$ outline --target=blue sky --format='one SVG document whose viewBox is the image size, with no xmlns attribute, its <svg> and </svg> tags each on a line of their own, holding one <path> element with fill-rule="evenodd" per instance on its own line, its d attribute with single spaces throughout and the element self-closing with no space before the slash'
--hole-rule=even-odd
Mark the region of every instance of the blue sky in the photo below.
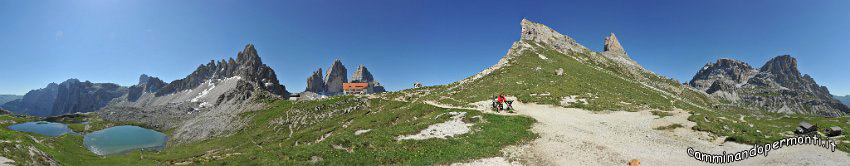
<svg viewBox="0 0 850 166">
<path fill-rule="evenodd" d="M 850 74 L 847 66 L 850 56 L 850 1 L 686 1 L 444 1 L 440 0 L 418 1 L 387 0 L 383 1 L 194 1 L 135 1 L 22 1 L 0 0 L 0 94 L 23 94 L 32 89 L 42 88 L 47 84 L 73 78 L 95 82 L 112 82 L 127 86 L 135 84 L 140 74 L 152 75 L 168 81 L 185 77 L 199 65 L 213 59 L 233 57 L 248 43 L 254 43 L 265 63 L 273 67 L 281 81 L 292 92 L 304 91 L 306 78 L 317 68 L 327 68 L 333 60 L 339 57 L 352 73 L 358 64 L 365 64 L 380 82 L 391 90 L 408 89 L 417 80 L 429 85 L 450 83 L 462 79 L 496 63 L 520 36 L 520 19 L 525 18 L 545 24 L 595 50 L 601 50 L 603 38 L 613 31 L 634 60 L 654 72 L 686 82 L 706 63 L 721 58 L 735 58 L 759 67 L 772 57 L 788 53 L 796 57 L 801 71 L 814 77 L 819 84 L 827 86 L 834 95 L 850 95 Z"/>
</svg>

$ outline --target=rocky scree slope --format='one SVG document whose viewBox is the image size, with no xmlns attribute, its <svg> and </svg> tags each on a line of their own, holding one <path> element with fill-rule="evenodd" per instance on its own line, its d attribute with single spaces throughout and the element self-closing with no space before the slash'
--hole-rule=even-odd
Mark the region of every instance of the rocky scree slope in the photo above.
<svg viewBox="0 0 850 166">
<path fill-rule="evenodd" d="M 808 75 L 803 75 L 798 71 L 796 59 L 788 55 L 774 57 L 759 69 L 754 68 L 743 62 L 731 59 L 721 59 L 714 63 L 706 64 L 693 78 L 688 84 L 697 89 L 704 91 L 712 96 L 728 101 L 729 104 L 752 109 L 784 113 L 794 113 L 829 116 L 835 116 L 844 115 L 850 112 L 850 108 L 833 98 L 826 87 L 818 85 L 813 78 Z"/>
</svg>

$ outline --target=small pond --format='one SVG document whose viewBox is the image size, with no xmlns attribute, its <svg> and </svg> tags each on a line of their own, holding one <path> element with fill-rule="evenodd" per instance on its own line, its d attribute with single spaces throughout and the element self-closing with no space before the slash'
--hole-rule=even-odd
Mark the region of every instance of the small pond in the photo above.
<svg viewBox="0 0 850 166">
<path fill-rule="evenodd" d="M 6 127 L 12 130 L 24 132 L 28 132 L 35 133 L 47 136 L 61 136 L 65 134 L 74 132 L 66 125 L 61 123 L 48 122 L 41 121 L 37 122 L 29 122 L 18 124 L 13 125 Z"/>
<path fill-rule="evenodd" d="M 90 133 L 84 136 L 84 144 L 87 149 L 98 155 L 106 155 L 123 153 L 135 150 L 160 150 L 164 148 L 168 137 L 164 134 L 157 131 L 136 126 L 124 125 L 126 126 L 120 126 L 112 127 Z"/>
</svg>

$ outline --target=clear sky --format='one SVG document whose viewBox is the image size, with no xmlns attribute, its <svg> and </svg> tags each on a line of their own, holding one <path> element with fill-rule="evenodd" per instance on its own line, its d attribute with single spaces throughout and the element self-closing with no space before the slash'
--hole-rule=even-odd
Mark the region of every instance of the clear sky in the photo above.
<svg viewBox="0 0 850 166">
<path fill-rule="evenodd" d="M 127 86 L 135 84 L 140 74 L 148 74 L 169 81 L 185 77 L 199 65 L 214 59 L 233 57 L 248 43 L 254 43 L 265 64 L 270 65 L 290 92 L 304 91 L 307 77 L 318 68 L 326 69 L 334 59 L 339 58 L 351 72 L 360 64 L 365 64 L 380 82 L 390 90 L 408 89 L 417 80 L 429 85 L 450 83 L 462 79 L 496 63 L 520 36 L 520 20 L 525 18 L 545 24 L 595 50 L 601 50 L 604 37 L 611 32 L 615 32 L 631 57 L 645 67 L 657 73 L 687 82 L 705 63 L 721 58 L 740 59 L 758 68 L 775 55 L 790 54 L 798 59 L 800 71 L 810 75 L 837 95 L 850 95 L 850 76 L 848 66 L 850 59 L 850 1 L 771 1 L 765 0 L 743 1 L 734 0 L 704 1 L 466 1 L 447 0 L 407 1 L 402 0 L 362 1 L 341 0 L 337 1 L 199 1 L 191 0 L 169 1 L 143 0 L 113 1 L 38 1 L 0 0 L 0 94 L 19 94 L 70 78 L 100 82 L 112 82 Z"/>
</svg>

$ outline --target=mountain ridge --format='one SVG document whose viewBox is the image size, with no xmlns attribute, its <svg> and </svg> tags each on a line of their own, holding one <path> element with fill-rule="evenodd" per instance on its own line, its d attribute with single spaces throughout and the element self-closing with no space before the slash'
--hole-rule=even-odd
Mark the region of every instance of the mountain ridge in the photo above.
<svg viewBox="0 0 850 166">
<path fill-rule="evenodd" d="M 720 59 L 713 63 L 707 64 L 701 69 L 697 73 L 687 85 L 703 91 L 712 96 L 732 102 L 732 105 L 738 105 L 755 109 L 765 109 L 771 112 L 812 114 L 828 116 L 837 116 L 850 113 L 850 108 L 833 99 L 826 87 L 818 85 L 812 77 L 806 74 L 801 74 L 797 67 L 797 59 L 789 55 L 783 55 L 772 58 L 761 67 L 757 69 L 744 62 L 728 58 Z"/>
<path fill-rule="evenodd" d="M 226 134 L 244 125 L 236 115 L 243 112 L 257 110 L 263 108 L 266 103 L 260 101 L 267 99 L 286 99 L 289 95 L 284 86 L 279 83 L 273 70 L 262 62 L 253 44 L 247 44 L 242 51 L 238 51 L 236 60 L 232 59 L 218 61 L 212 60 L 206 64 L 202 64 L 193 72 L 185 77 L 166 84 L 157 78 L 144 75 L 140 76 L 139 83 L 131 87 L 134 93 L 123 96 L 112 101 L 110 105 L 97 112 L 103 119 L 111 121 L 130 121 L 139 123 L 162 130 L 174 129 L 175 133 L 169 140 L 180 143 L 204 140 L 211 137 Z"/>
<path fill-rule="evenodd" d="M 51 83 L 44 88 L 33 90 L 29 92 L 20 99 L 3 104 L 2 107 L 16 113 L 37 116 L 50 116 L 81 112 L 93 112 L 107 105 L 113 99 L 119 97 L 127 92 L 126 88 L 113 83 L 92 83 L 88 81 L 81 82 L 77 79 L 73 78 L 59 83 L 61 84 Z"/>
</svg>

